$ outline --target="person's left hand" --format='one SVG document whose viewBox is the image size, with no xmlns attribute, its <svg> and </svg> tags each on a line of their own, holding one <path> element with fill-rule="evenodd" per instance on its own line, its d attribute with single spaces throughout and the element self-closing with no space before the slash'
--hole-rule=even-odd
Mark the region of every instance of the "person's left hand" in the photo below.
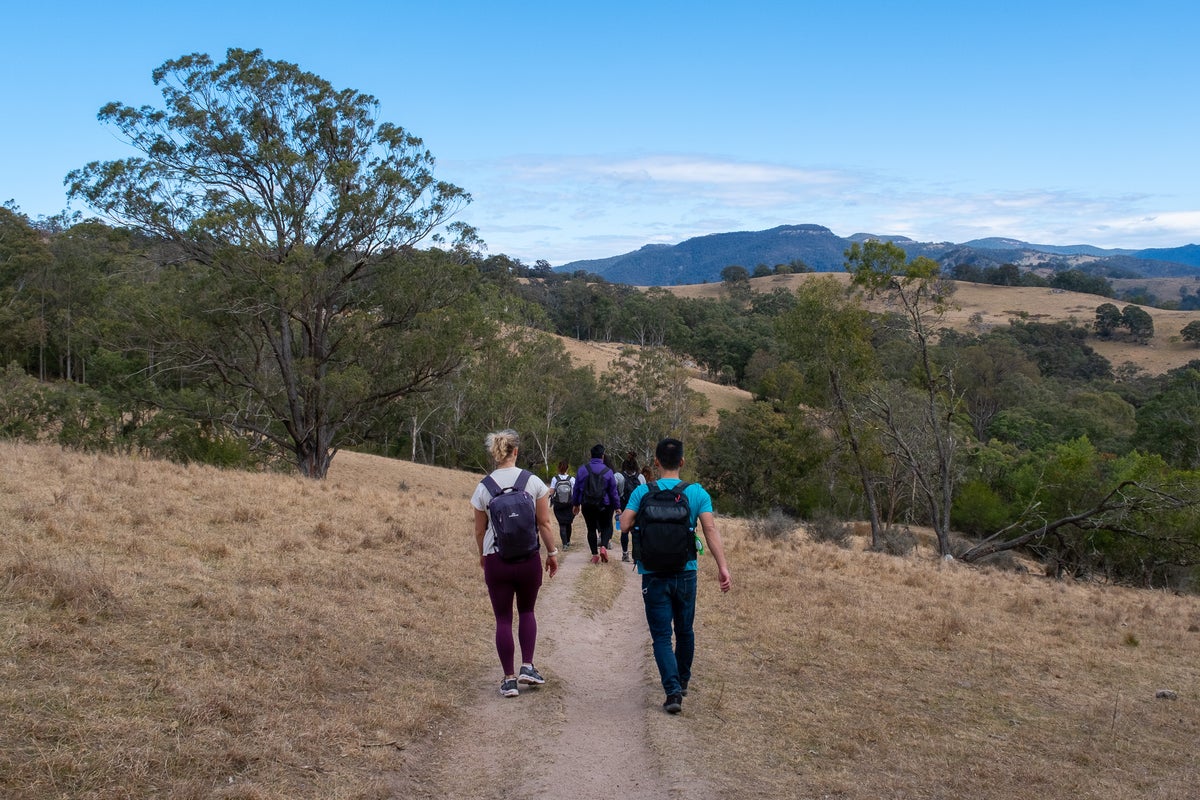
<svg viewBox="0 0 1200 800">
<path fill-rule="evenodd" d="M 729 571 L 727 570 L 719 570 L 719 582 L 720 590 L 724 593 L 730 591 L 732 583 Z"/>
</svg>

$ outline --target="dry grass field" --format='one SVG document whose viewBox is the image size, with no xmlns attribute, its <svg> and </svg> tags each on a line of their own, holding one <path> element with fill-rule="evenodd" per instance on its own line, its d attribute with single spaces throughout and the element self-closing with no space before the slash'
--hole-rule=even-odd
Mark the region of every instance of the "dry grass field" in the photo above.
<svg viewBox="0 0 1200 800">
<path fill-rule="evenodd" d="M 1013 320 L 1051 322 L 1066 321 L 1089 326 L 1094 321 L 1096 307 L 1109 301 L 1123 307 L 1123 303 L 1099 296 L 1053 290 L 1048 288 L 1005 287 L 953 281 L 957 288 L 945 320 L 951 328 L 965 331 L 978 324 L 984 329 L 1007 325 Z M 1189 321 L 1200 320 L 1200 311 L 1169 311 L 1146 306 L 1146 310 L 1154 320 L 1155 334 L 1149 345 L 1142 345 L 1119 340 L 1107 341 L 1091 338 L 1088 343 L 1117 368 L 1130 363 L 1151 374 L 1160 374 L 1200 357 L 1200 346 L 1179 339 L 1179 332 Z M 848 273 L 806 273 L 751 279 L 751 286 L 755 291 L 768 292 L 778 288 L 794 290 L 804 281 L 829 274 L 848 285 Z M 673 292 L 684 297 L 718 297 L 723 288 L 720 282 L 668 288 Z"/>
<path fill-rule="evenodd" d="M 582 642 L 560 631 L 538 663 L 555 681 L 547 692 L 506 702 L 491 691 L 496 672 L 490 615 L 471 536 L 467 500 L 478 476 L 349 453 L 337 455 L 328 481 L 223 471 L 0 442 L 0 742 L 0 798 L 221 798 L 228 800 L 445 797 L 439 779 L 481 762 L 476 741 L 451 743 L 440 735 L 497 708 L 542 726 L 535 747 L 500 730 L 487 737 L 512 781 L 555 754 L 558 732 L 570 727 L 575 685 L 560 671 Z M 602 683 L 615 692 L 644 693 L 644 709 L 627 723 L 649 742 L 642 761 L 671 779 L 671 796 L 718 798 L 1020 798 L 1040 796 L 1114 800 L 1195 798 L 1200 776 L 1200 598 L 943 565 L 924 549 L 905 559 L 812 543 L 800 534 L 776 543 L 754 540 L 740 520 L 721 518 L 735 584 L 728 596 L 718 593 L 712 563 L 702 563 L 696 675 L 682 716 L 658 711 L 647 636 Z M 553 586 L 557 603 L 584 603 L 598 615 L 639 614 L 637 594 L 595 570 L 621 570 L 620 563 L 575 569 L 576 583 Z M 561 753 L 571 782 L 554 796 L 612 797 L 622 759 L 590 760 L 586 751 Z M 485 781 L 454 796 L 487 798 L 526 796 Z"/>
<path fill-rule="evenodd" d="M 717 413 L 721 409 L 732 410 L 751 401 L 752 397 L 751 393 L 739 388 L 710 382 L 697 375 L 688 380 L 692 389 L 704 395 L 709 401 L 709 412 L 700 420 L 701 424 L 715 426 L 718 420 Z M 581 341 L 567 337 L 558 337 L 563 343 L 575 364 L 590 366 L 598 377 L 611 366 L 612 361 L 618 357 L 625 345 L 613 342 Z"/>
<path fill-rule="evenodd" d="M 403 466 L 351 454 L 338 456 L 335 477 L 320 483 L 297 477 L 233 472 L 0 443 L 6 467 L 0 483 L 0 798 L 314 798 L 387 797 L 386 774 L 404 761 L 400 749 L 423 737 L 435 717 L 455 713 L 452 685 L 482 666 L 486 597 L 475 591 L 478 568 L 466 508 L 476 479 L 466 473 Z"/>
</svg>

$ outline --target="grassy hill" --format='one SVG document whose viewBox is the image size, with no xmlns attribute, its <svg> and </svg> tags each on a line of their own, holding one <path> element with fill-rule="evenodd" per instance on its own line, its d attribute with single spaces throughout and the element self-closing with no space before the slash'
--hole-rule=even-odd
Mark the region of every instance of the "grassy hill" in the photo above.
<svg viewBox="0 0 1200 800">
<path fill-rule="evenodd" d="M 0 796 L 7 798 L 347 798 L 440 797 L 432 768 L 448 759 L 436 732 L 475 713 L 463 683 L 495 671 L 490 615 L 470 531 L 468 500 L 476 475 L 342 452 L 324 483 L 273 474 L 248 474 L 0 442 L 0 706 Z M 973 798 L 1191 798 L 1200 782 L 1200 681 L 1200 598 L 1050 580 L 1031 573 L 981 571 L 939 562 L 927 548 L 903 558 L 812 543 L 800 532 L 772 541 L 754 539 L 743 521 L 721 518 L 735 584 L 729 596 L 718 593 L 711 563 L 702 563 L 697 682 L 681 719 L 660 714 L 657 695 L 646 696 L 652 762 L 666 775 L 704 776 L 708 797 Z M 514 750 L 504 770 L 536 769 L 562 720 L 548 707 L 538 748 Z M 653 666 L 646 657 L 608 680 L 641 691 Z M 607 796 L 581 782 L 572 797 Z M 674 747 L 682 724 L 693 746 Z M 499 796 L 480 785 L 477 797 Z"/>
<path fill-rule="evenodd" d="M 1046 322 L 1066 321 L 1086 325 L 1094 321 L 1096 307 L 1108 301 L 1122 307 L 1126 304 L 1108 298 L 1045 288 L 995 286 L 964 282 L 952 282 L 958 287 L 952 299 L 954 306 L 946 316 L 946 322 L 950 327 L 965 331 L 979 324 L 985 328 L 1008 325 L 1011 320 Z M 1151 374 L 1160 374 L 1200 357 L 1200 346 L 1179 340 L 1179 332 L 1189 321 L 1200 320 L 1200 311 L 1173 311 L 1143 306 L 1154 320 L 1155 336 L 1147 346 L 1121 340 L 1104 341 L 1093 337 L 1088 343 L 1116 368 L 1131 363 Z M 829 275 L 848 284 L 850 275 L 844 273 L 806 273 L 756 278 L 750 281 L 753 291 L 768 292 L 778 288 L 793 290 L 805 281 Z M 675 294 L 686 297 L 718 297 L 723 290 L 720 282 L 668 288 Z"/>
<path fill-rule="evenodd" d="M 714 383 L 697 376 L 689 379 L 690 387 L 706 397 L 709 402 L 709 410 L 705 417 L 700 420 L 702 424 L 713 426 L 717 424 L 717 412 L 722 409 L 731 410 L 752 401 L 752 393 L 735 387 Z M 611 363 L 627 345 L 613 342 L 581 341 L 567 337 L 558 337 L 563 343 L 569 355 L 576 364 L 590 366 L 598 376 L 608 369 Z"/>
</svg>

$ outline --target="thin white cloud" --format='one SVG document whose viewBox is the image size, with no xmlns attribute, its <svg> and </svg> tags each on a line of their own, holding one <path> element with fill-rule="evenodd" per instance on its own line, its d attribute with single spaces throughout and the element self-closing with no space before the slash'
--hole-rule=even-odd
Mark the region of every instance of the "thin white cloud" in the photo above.
<svg viewBox="0 0 1200 800">
<path fill-rule="evenodd" d="M 624 180 L 635 179 L 674 184 L 728 186 L 797 185 L 808 186 L 845 184 L 845 177 L 832 171 L 808 170 L 772 164 L 676 156 L 658 156 L 608 163 L 599 163 L 593 166 L 593 174 L 616 176 Z"/>
<path fill-rule="evenodd" d="M 479 229 L 492 252 L 503 252 L 530 261 L 543 257 L 555 264 L 614 256 L 654 242 L 672 244 L 694 236 L 737 230 L 760 230 L 783 224 L 821 224 L 844 236 L 860 232 L 906 236 L 921 241 L 962 241 L 993 236 L 1015 238 L 1042 244 L 1077 244 L 1129 248 L 1178 246 L 1200 238 L 1200 211 L 1167 208 L 1168 199 L 1141 195 L 1104 196 L 1042 188 L 1025 191 L 970 191 L 961 183 L 949 187 L 909 177 L 857 169 L 807 168 L 710 156 L 656 154 L 612 157 L 520 157 L 487 162 L 443 164 L 451 180 L 470 189 L 476 200 L 463 216 Z"/>
<path fill-rule="evenodd" d="M 1143 238 L 1164 239 L 1180 243 L 1200 243 L 1200 210 L 1194 211 L 1170 211 L 1120 219 L 1110 219 L 1101 223 L 1106 231 L 1112 235 L 1137 239 Z"/>
</svg>

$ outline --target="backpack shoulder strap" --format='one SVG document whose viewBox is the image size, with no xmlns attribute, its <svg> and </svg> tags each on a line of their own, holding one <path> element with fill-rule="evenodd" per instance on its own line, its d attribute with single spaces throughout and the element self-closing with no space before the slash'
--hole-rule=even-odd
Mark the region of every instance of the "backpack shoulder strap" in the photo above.
<svg viewBox="0 0 1200 800">
<path fill-rule="evenodd" d="M 681 482 L 674 487 L 673 486 L 673 490 L 681 494 L 684 492 L 687 487 L 691 485 L 691 484 L 685 482 Z"/>
<path fill-rule="evenodd" d="M 529 480 L 532 476 L 532 473 L 527 470 L 522 469 L 516 481 L 513 486 L 514 491 L 520 492 L 524 490 Z"/>
<path fill-rule="evenodd" d="M 482 479 L 481 483 L 488 491 L 493 498 L 499 495 L 502 491 L 498 484 L 490 474 Z"/>
</svg>

